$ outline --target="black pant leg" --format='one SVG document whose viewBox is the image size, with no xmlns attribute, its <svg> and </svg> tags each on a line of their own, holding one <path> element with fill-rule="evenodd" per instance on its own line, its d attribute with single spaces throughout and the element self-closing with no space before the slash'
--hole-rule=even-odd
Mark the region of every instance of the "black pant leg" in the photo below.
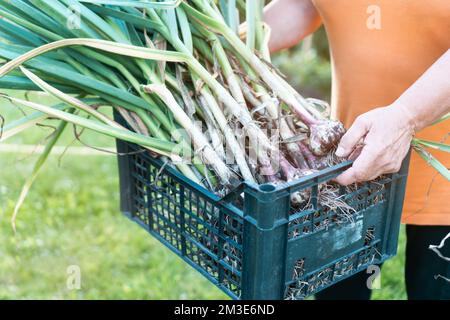
<svg viewBox="0 0 450 320">
<path fill-rule="evenodd" d="M 450 231 L 450 226 L 423 226 L 407 225 L 406 230 L 407 235 L 406 256 L 405 276 L 408 299 L 413 300 L 424 300 L 433 299 L 450 300 L 450 283 L 441 278 L 435 278 L 435 276 L 440 275 L 450 279 L 450 262 L 444 260 L 438 257 L 434 252 L 429 249 L 429 245 L 438 245 L 441 241 Z M 446 257 L 450 257 L 450 238 L 441 251 Z"/>
<path fill-rule="evenodd" d="M 315 295 L 316 300 L 370 300 L 371 294 L 371 290 L 367 286 L 367 281 L 370 275 L 366 273 L 366 269 L 320 292 Z"/>
</svg>

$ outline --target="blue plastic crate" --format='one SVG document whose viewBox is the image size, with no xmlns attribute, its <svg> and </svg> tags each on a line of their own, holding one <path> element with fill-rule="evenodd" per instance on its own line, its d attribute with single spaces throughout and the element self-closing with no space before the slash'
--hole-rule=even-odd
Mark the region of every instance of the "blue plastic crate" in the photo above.
<svg viewBox="0 0 450 320">
<path fill-rule="evenodd" d="M 243 184 L 225 198 L 221 198 L 186 178 L 170 165 L 165 165 L 145 152 L 140 152 L 137 146 L 118 141 L 118 151 L 126 156 L 119 156 L 121 199 L 121 210 L 227 294 L 234 299 L 303 299 L 375 264 L 381 263 L 397 253 L 398 236 L 409 162 L 409 156 L 404 162 L 400 172 L 354 188 L 340 187 L 340 198 L 355 210 L 351 214 L 331 208 L 322 207 L 318 201 L 320 184 L 334 178 L 350 166 L 350 162 L 340 164 L 283 186 Z M 305 210 L 297 212 L 290 207 L 290 194 L 309 187 L 312 193 L 310 206 Z"/>
</svg>

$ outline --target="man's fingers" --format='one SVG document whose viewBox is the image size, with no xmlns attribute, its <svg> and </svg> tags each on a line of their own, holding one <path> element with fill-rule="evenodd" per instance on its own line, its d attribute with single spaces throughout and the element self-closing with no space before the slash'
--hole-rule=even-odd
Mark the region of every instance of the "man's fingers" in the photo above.
<svg viewBox="0 0 450 320">
<path fill-rule="evenodd" d="M 359 141 L 365 136 L 368 131 L 368 126 L 366 123 L 366 121 L 359 117 L 358 117 L 354 123 L 347 132 L 342 138 L 336 151 L 336 156 L 341 157 L 346 157 L 350 155 Z"/>
<path fill-rule="evenodd" d="M 360 155 L 363 149 L 363 145 L 357 145 L 352 152 L 348 155 L 347 159 L 353 161 L 357 159 Z"/>
<path fill-rule="evenodd" d="M 354 161 L 353 166 L 340 175 L 336 178 L 336 182 L 342 185 L 348 185 L 357 182 L 367 181 L 377 177 L 380 173 L 380 169 L 377 163 L 377 154 L 367 146 L 362 149 L 361 153 L 358 158 Z"/>
<path fill-rule="evenodd" d="M 351 184 L 357 181 L 355 174 L 355 169 L 352 167 L 351 167 L 336 178 L 335 181 L 341 185 L 346 186 Z"/>
</svg>

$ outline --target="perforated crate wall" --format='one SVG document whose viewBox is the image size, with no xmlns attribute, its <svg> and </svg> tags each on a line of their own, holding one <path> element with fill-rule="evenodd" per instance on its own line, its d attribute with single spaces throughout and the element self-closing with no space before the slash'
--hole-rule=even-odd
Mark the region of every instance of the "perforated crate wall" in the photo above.
<svg viewBox="0 0 450 320">
<path fill-rule="evenodd" d="M 344 163 L 288 184 L 280 186 L 242 184 L 236 191 L 223 199 L 189 180 L 172 167 L 139 150 L 136 146 L 118 141 L 118 152 L 128 155 L 118 157 L 121 187 L 121 210 L 203 275 L 234 299 L 302 299 L 365 269 L 370 265 L 380 263 L 396 254 L 400 221 L 409 161 L 409 156 L 405 161 L 400 172 L 356 187 L 341 187 L 337 198 L 348 206 L 346 210 L 320 205 L 326 201 L 318 198 L 326 196 L 323 183 L 329 181 L 349 167 L 351 163 Z M 290 207 L 290 195 L 304 189 L 311 191 L 311 203 L 298 212 Z"/>
</svg>

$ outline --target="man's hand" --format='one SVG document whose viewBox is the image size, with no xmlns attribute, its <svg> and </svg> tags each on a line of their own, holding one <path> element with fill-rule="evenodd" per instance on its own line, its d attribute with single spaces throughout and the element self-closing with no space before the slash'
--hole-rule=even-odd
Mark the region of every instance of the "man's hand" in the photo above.
<svg viewBox="0 0 450 320">
<path fill-rule="evenodd" d="M 393 105 L 387 107 L 375 109 L 360 116 L 342 139 L 336 152 L 336 156 L 354 158 L 354 154 L 361 152 L 351 168 L 336 178 L 337 182 L 346 185 L 356 182 L 372 180 L 382 174 L 396 172 L 400 169 L 401 163 L 409 149 L 413 134 L 428 126 L 450 111 L 450 79 L 448 75 L 450 71 L 450 48 L 407 90 L 397 100 Z M 360 143 L 362 147 L 355 152 L 353 151 Z"/>
<path fill-rule="evenodd" d="M 400 170 L 401 164 L 408 152 L 415 128 L 415 124 L 408 110 L 402 106 L 396 105 L 392 105 L 387 107 L 379 108 L 370 111 L 358 117 L 352 126 L 343 137 L 336 152 L 337 157 L 347 157 L 354 158 L 356 154 L 360 152 L 353 164 L 353 166 L 336 178 L 337 182 L 343 185 L 372 180 L 383 174 L 397 172 Z"/>
</svg>

